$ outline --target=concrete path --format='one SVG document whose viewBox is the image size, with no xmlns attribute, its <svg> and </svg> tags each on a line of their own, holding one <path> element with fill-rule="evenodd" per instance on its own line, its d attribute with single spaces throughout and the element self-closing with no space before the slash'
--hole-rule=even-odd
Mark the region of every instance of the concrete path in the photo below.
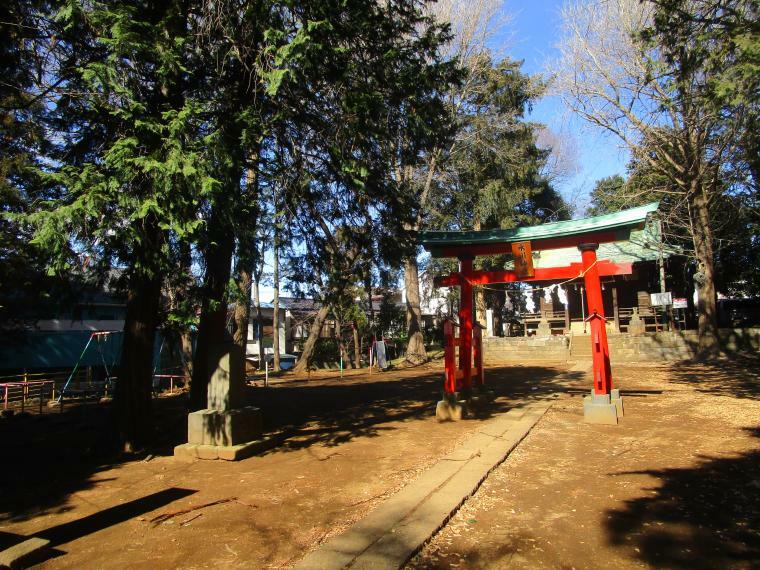
<svg viewBox="0 0 760 570">
<path fill-rule="evenodd" d="M 440 460 L 422 475 L 342 534 L 333 538 L 308 555 L 294 567 L 300 570 L 312 570 L 348 568 L 357 569 L 397 569 L 404 565 L 448 520 L 477 489 L 492 469 L 499 465 L 528 433 L 550 406 L 552 402 L 542 401 L 515 408 L 486 422 L 480 430 L 454 451 Z"/>
</svg>

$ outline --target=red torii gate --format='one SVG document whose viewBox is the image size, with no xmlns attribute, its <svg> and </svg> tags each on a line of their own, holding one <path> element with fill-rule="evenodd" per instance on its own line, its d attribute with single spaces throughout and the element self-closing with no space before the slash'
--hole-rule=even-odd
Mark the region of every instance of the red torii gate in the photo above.
<svg viewBox="0 0 760 570">
<path fill-rule="evenodd" d="M 559 222 L 512 230 L 494 230 L 482 232 L 423 232 L 421 243 L 435 257 L 457 257 L 460 263 L 460 271 L 435 280 L 438 286 L 459 286 L 461 290 L 459 317 L 460 335 L 458 341 L 454 341 L 451 322 L 446 325 L 447 348 L 453 356 L 454 342 L 459 345 L 459 359 L 458 370 L 447 369 L 444 390 L 443 413 L 439 404 L 439 418 L 461 417 L 461 409 L 456 409 L 457 380 L 461 378 L 461 390 L 468 398 L 472 390 L 482 389 L 484 380 L 480 342 L 475 342 L 477 354 L 473 355 L 473 286 L 499 283 L 568 280 L 580 277 L 584 279 L 591 332 L 593 363 L 593 387 L 591 395 L 584 400 L 584 413 L 587 421 L 599 423 L 617 423 L 617 417 L 623 413 L 622 401 L 618 390 L 613 388 L 601 287 L 600 277 L 632 274 L 631 263 L 617 263 L 597 259 L 598 244 L 626 240 L 631 230 L 643 227 L 647 216 L 657 209 L 658 203 L 648 205 L 605 216 Z M 532 268 L 531 251 L 576 247 L 581 251 L 582 263 L 571 263 L 565 267 Z M 495 271 L 475 271 L 472 265 L 476 255 L 491 255 L 515 253 L 515 270 Z M 473 356 L 478 365 L 473 376 Z M 476 330 L 475 334 L 478 341 L 480 331 Z"/>
<path fill-rule="evenodd" d="M 460 339 L 459 368 L 462 372 L 463 387 L 469 390 L 472 386 L 472 358 L 468 359 L 467 355 L 472 352 L 471 339 L 473 335 L 474 322 L 473 317 L 473 286 L 514 282 L 528 282 L 562 280 L 567 280 L 583 276 L 588 297 L 589 317 L 593 339 L 598 333 L 603 353 L 606 354 L 607 365 L 597 362 L 598 351 L 594 351 L 595 392 L 601 394 L 609 394 L 612 387 L 609 359 L 604 322 L 604 312 L 602 302 L 600 276 L 628 275 L 632 274 L 632 265 L 628 263 L 615 263 L 605 260 L 596 260 L 596 244 L 585 244 L 589 247 L 582 254 L 583 263 L 572 263 L 564 267 L 536 268 L 532 277 L 519 277 L 516 271 L 481 271 L 473 270 L 473 258 L 460 257 L 460 271 L 436 280 L 436 286 L 461 286 L 461 299 L 459 315 Z M 483 375 L 476 372 L 474 386 L 482 385 Z M 446 393 L 453 393 L 457 390 L 450 382 L 445 387 Z M 596 375 L 597 363 L 603 373 Z M 597 328 L 602 332 L 596 333 Z"/>
</svg>

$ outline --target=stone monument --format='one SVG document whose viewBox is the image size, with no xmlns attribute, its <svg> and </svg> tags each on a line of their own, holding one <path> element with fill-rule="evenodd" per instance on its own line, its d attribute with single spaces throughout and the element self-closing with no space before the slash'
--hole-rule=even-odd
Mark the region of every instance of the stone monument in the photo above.
<svg viewBox="0 0 760 570">
<path fill-rule="evenodd" d="M 543 315 L 539 321 L 536 334 L 537 337 L 548 337 L 552 336 L 551 327 L 546 315 Z"/>
<path fill-rule="evenodd" d="M 239 347 L 229 339 L 217 346 L 211 357 L 211 367 L 213 371 L 208 386 L 208 408 L 192 412 L 188 416 L 188 443 L 175 447 L 174 454 L 176 458 L 239 460 L 254 454 L 262 448 L 264 441 L 260 437 L 262 430 L 262 417 L 259 408 L 244 405 L 244 372 L 242 368 L 243 360 Z"/>
<path fill-rule="evenodd" d="M 634 307 L 629 323 L 627 331 L 631 335 L 642 335 L 645 331 L 645 323 L 640 317 L 637 307 Z"/>
</svg>

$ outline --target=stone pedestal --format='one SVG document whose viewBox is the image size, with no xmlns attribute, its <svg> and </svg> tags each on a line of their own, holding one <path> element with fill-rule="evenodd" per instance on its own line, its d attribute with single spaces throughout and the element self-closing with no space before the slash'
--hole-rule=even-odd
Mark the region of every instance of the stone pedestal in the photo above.
<svg viewBox="0 0 760 570">
<path fill-rule="evenodd" d="M 228 411 L 207 409 L 192 412 L 188 416 L 188 443 L 203 445 L 227 446 L 238 445 L 257 438 L 262 433 L 262 419 L 260 409 L 253 407 L 245 407 Z"/>
<path fill-rule="evenodd" d="M 436 403 L 436 418 L 440 421 L 458 421 L 467 416 L 468 410 L 467 401 L 451 401 L 444 399 Z"/>
<path fill-rule="evenodd" d="M 623 400 L 621 395 L 619 389 L 612 389 L 610 395 L 611 403 L 615 405 L 617 413 L 618 418 L 623 417 L 624 415 L 624 411 Z"/>
<path fill-rule="evenodd" d="M 618 425 L 618 416 L 616 404 L 612 402 L 610 394 L 597 394 L 592 390 L 591 395 L 584 397 L 583 405 L 584 409 L 584 419 L 585 423 L 614 425 Z M 618 398 L 619 402 L 622 410 L 622 401 L 618 393 Z"/>
<path fill-rule="evenodd" d="M 451 394 L 444 393 L 441 400 L 436 404 L 436 418 L 440 421 L 458 421 L 472 414 L 485 410 L 495 399 L 495 392 L 489 388 L 473 386 L 471 390 L 464 391 Z"/>
<path fill-rule="evenodd" d="M 539 337 L 547 337 L 551 336 L 551 328 L 550 324 L 546 318 L 541 318 L 538 324 L 536 336 Z"/>
<path fill-rule="evenodd" d="M 174 454 L 177 458 L 237 460 L 252 455 L 265 447 L 266 441 L 258 438 L 262 432 L 262 416 L 258 408 L 243 405 L 244 401 L 242 360 L 239 347 L 229 341 L 221 345 L 212 357 L 212 366 L 214 370 L 208 386 L 208 408 L 190 413 L 188 417 L 188 443 L 175 447 Z"/>
</svg>

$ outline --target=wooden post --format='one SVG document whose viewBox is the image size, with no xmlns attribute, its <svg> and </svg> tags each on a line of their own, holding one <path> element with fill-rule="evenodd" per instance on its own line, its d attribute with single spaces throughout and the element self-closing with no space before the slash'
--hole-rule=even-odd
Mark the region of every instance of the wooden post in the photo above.
<svg viewBox="0 0 760 570">
<path fill-rule="evenodd" d="M 565 293 L 566 302 L 565 303 L 565 334 L 569 334 L 571 327 L 569 309 L 569 289 L 566 285 L 563 289 Z"/>
<path fill-rule="evenodd" d="M 613 313 L 615 331 L 619 333 L 620 332 L 619 308 L 618 303 L 618 299 L 617 288 L 613 284 L 612 289 Z"/>
</svg>

